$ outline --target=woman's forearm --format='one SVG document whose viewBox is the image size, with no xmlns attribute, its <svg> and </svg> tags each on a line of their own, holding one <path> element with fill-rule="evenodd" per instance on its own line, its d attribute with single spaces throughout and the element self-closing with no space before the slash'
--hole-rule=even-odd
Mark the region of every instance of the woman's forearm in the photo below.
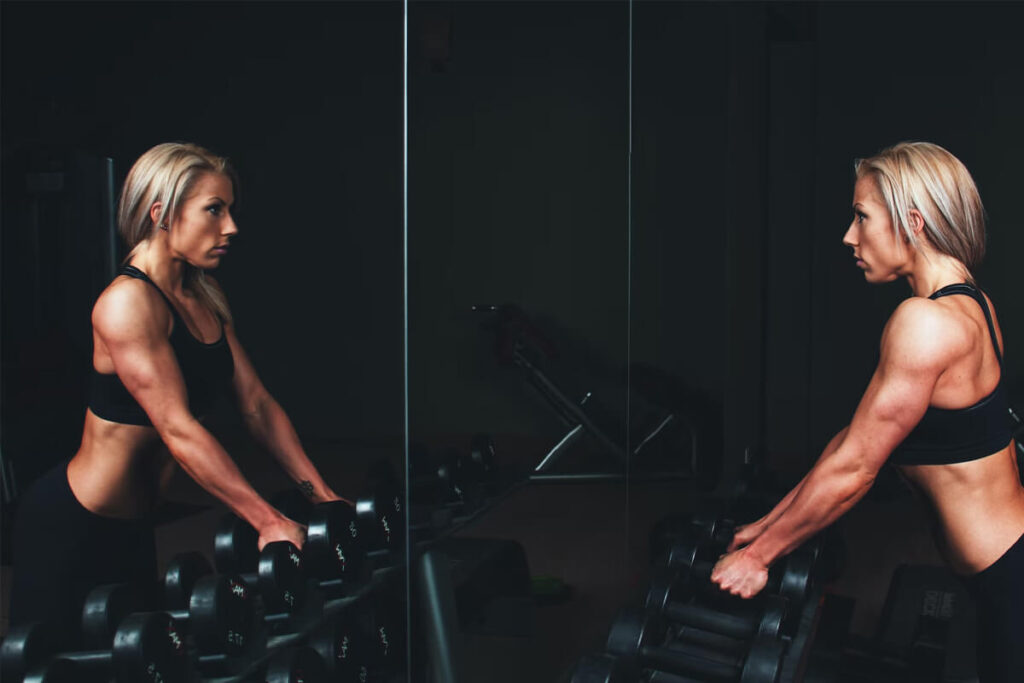
<svg viewBox="0 0 1024 683">
<path fill-rule="evenodd" d="M 324 481 L 316 468 L 305 453 L 295 429 L 287 415 L 274 398 L 267 394 L 257 405 L 253 411 L 245 415 L 245 421 L 251 433 L 271 454 L 278 462 L 289 476 L 311 500 L 318 501 L 330 500 L 336 497 L 333 491 Z"/>
<path fill-rule="evenodd" d="M 262 498 L 245 478 L 233 460 L 216 440 L 197 420 L 170 429 L 162 435 L 170 453 L 185 472 L 203 488 L 221 501 L 238 516 L 246 521 L 258 531 L 282 519 L 280 513 Z"/>
<path fill-rule="evenodd" d="M 766 527 L 776 521 L 790 506 L 805 484 L 813 469 L 811 469 L 773 508 L 768 514 L 755 522 L 750 526 Z M 848 425 L 838 432 L 830 441 L 823 450 L 816 463 L 820 463 L 837 450 L 844 440 L 848 430 Z"/>
<path fill-rule="evenodd" d="M 809 473 L 786 510 L 753 541 L 745 549 L 768 567 L 779 558 L 793 551 L 819 531 L 833 523 L 866 494 L 874 482 L 874 476 L 854 467 L 848 467 L 833 460 L 822 459 Z"/>
</svg>

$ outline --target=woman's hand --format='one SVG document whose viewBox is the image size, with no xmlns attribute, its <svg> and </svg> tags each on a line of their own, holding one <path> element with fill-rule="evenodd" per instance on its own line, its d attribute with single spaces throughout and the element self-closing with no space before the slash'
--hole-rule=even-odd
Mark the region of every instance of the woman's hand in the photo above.
<svg viewBox="0 0 1024 683">
<path fill-rule="evenodd" d="M 747 525 L 743 525 L 736 527 L 732 541 L 728 545 L 726 551 L 731 552 L 750 544 L 763 532 L 767 525 L 764 518 Z"/>
<path fill-rule="evenodd" d="M 301 550 L 305 541 L 307 528 L 282 515 L 278 519 L 259 530 L 258 548 L 261 552 L 268 543 L 279 541 L 289 541 L 297 548 Z"/>
<path fill-rule="evenodd" d="M 711 581 L 719 586 L 722 590 L 746 599 L 753 597 L 765 588 L 768 578 L 768 567 L 745 548 L 722 556 L 712 569 Z"/>
</svg>

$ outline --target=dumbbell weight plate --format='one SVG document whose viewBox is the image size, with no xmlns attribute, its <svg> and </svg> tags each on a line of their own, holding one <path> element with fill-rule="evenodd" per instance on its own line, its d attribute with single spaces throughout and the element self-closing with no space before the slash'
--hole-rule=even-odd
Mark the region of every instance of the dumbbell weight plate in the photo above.
<svg viewBox="0 0 1024 683">
<path fill-rule="evenodd" d="M 164 606 L 168 609 L 184 609 L 188 605 L 190 597 L 197 581 L 201 578 L 214 573 L 210 563 L 203 554 L 197 551 L 177 555 L 169 562 L 164 581 Z"/>
<path fill-rule="evenodd" d="M 740 683 L 777 683 L 781 675 L 783 658 L 785 653 L 785 645 L 783 641 L 760 637 L 755 639 L 749 651 L 741 674 Z"/>
<path fill-rule="evenodd" d="M 328 680 L 324 664 L 318 654 L 310 648 L 304 647 L 289 648 L 278 652 L 273 656 L 268 664 L 264 679 L 266 683 L 320 683 Z"/>
<path fill-rule="evenodd" d="M 373 497 L 359 499 L 355 508 L 362 527 L 367 533 L 368 547 L 400 553 L 404 551 L 405 537 L 405 506 L 403 498 L 398 490 L 390 487 L 381 487 Z"/>
<path fill-rule="evenodd" d="M 113 647 L 113 662 L 116 679 L 121 683 L 148 683 L 159 680 L 169 683 L 185 680 L 186 664 L 186 652 L 182 633 L 177 624 L 168 614 L 156 612 L 131 614 L 122 621 L 114 638 Z"/>
<path fill-rule="evenodd" d="M 234 515 L 229 513 L 223 519 L 214 539 L 214 563 L 218 573 L 229 574 L 243 574 L 250 571 L 258 565 L 259 559 L 258 539 L 259 535 L 253 527 L 243 520 Z"/>
<path fill-rule="evenodd" d="M 109 649 L 121 622 L 130 614 L 139 610 L 143 604 L 141 593 L 133 584 L 109 584 L 96 587 L 87 595 L 83 608 L 81 626 L 84 646 L 88 649 Z"/>
<path fill-rule="evenodd" d="M 249 588 L 238 576 L 216 575 L 198 579 L 189 601 L 189 615 L 196 646 L 200 654 L 222 654 L 232 657 L 243 654 L 248 648 L 255 625 L 255 604 Z"/>
<path fill-rule="evenodd" d="M 340 581 L 344 584 L 358 582 L 362 579 L 366 555 L 364 532 L 360 527 L 355 508 L 344 502 L 339 501 L 315 505 L 310 515 L 304 557 L 310 575 L 322 581 Z"/>
<path fill-rule="evenodd" d="M 302 556 L 292 543 L 285 541 L 278 541 L 266 545 L 259 555 L 258 566 L 257 586 L 269 613 L 292 613 L 302 606 L 306 593 L 306 578 Z"/>
<path fill-rule="evenodd" d="M 67 634 L 50 622 L 37 622 L 17 626 L 8 633 L 0 646 L 0 678 L 4 681 L 20 681 L 28 671 L 43 663 L 48 657 L 66 646 Z"/>
</svg>

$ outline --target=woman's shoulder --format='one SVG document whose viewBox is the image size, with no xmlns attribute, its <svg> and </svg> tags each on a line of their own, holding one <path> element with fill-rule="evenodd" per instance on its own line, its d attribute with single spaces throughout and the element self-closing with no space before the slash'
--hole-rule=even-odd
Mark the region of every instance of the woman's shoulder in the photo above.
<svg viewBox="0 0 1024 683">
<path fill-rule="evenodd" d="M 887 350 L 903 358 L 912 357 L 924 362 L 942 362 L 969 351 L 972 342 L 969 332 L 960 315 L 936 301 L 923 297 L 910 297 L 899 304 L 886 324 L 882 340 L 883 354 Z"/>
<path fill-rule="evenodd" d="M 92 311 L 92 324 L 100 334 L 136 331 L 141 327 L 148 328 L 155 325 L 157 330 L 166 329 L 171 317 L 171 312 L 159 292 L 151 285 L 144 281 L 126 276 L 120 276 L 110 283 L 98 297 Z"/>
</svg>

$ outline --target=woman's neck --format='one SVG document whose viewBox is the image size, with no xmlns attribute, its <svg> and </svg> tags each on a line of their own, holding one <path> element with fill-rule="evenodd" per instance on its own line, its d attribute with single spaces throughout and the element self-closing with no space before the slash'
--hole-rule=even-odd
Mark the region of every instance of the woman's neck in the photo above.
<svg viewBox="0 0 1024 683">
<path fill-rule="evenodd" d="M 970 271 L 962 262 L 955 258 L 935 251 L 926 252 L 918 250 L 915 254 L 911 271 L 905 276 L 915 296 L 927 297 L 947 285 L 969 281 L 971 277 Z"/>
<path fill-rule="evenodd" d="M 176 295 L 182 295 L 184 290 L 185 262 L 172 256 L 164 240 L 152 240 L 142 244 L 135 254 L 131 258 L 130 263 L 144 272 L 156 284 L 165 292 Z"/>
</svg>

